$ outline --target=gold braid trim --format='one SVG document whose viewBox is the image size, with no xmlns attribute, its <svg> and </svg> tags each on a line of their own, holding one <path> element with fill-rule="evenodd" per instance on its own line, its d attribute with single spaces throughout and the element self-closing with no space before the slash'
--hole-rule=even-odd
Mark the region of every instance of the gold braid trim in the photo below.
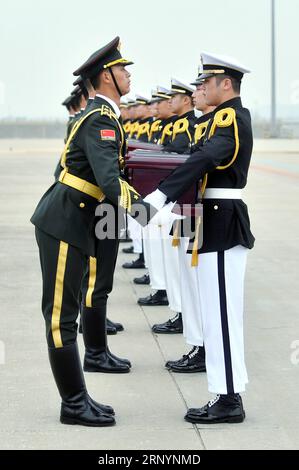
<svg viewBox="0 0 299 470">
<path fill-rule="evenodd" d="M 131 125 L 131 121 L 128 121 L 123 127 L 124 130 L 126 134 L 129 134 L 130 133 Z"/>
<path fill-rule="evenodd" d="M 193 245 L 192 251 L 191 266 L 194 267 L 198 266 L 198 258 L 199 260 L 198 251 L 199 233 L 200 226 L 201 222 L 201 217 L 199 216 L 197 220 L 196 225 L 195 239 Z"/>
<path fill-rule="evenodd" d="M 137 122 L 133 123 L 131 125 L 130 131 L 129 138 L 132 138 L 135 133 L 138 132 L 139 127 L 139 123 Z"/>
<path fill-rule="evenodd" d="M 178 219 L 174 224 L 174 230 L 172 243 L 172 247 L 176 247 L 180 246 L 179 230 L 180 226 L 180 222 Z"/>
<path fill-rule="evenodd" d="M 150 130 L 150 126 L 149 122 L 147 122 L 140 125 L 139 126 L 138 131 L 136 137 L 137 141 L 139 139 L 141 135 L 146 134 L 147 134 L 149 140 Z"/>
<path fill-rule="evenodd" d="M 150 129 L 149 140 L 150 141 L 152 140 L 153 136 L 153 134 L 159 131 L 159 127 L 161 123 L 161 120 L 159 119 L 157 120 L 155 120 L 152 124 Z"/>
<path fill-rule="evenodd" d="M 129 213 L 131 211 L 132 203 L 132 193 L 135 200 L 139 199 L 140 195 L 130 184 L 123 180 L 123 179 L 119 178 L 120 187 L 121 191 L 120 198 L 120 206 L 126 209 L 127 209 Z"/>
<path fill-rule="evenodd" d="M 192 140 L 192 138 L 190 133 L 188 129 L 189 129 L 189 122 L 187 118 L 184 118 L 176 120 L 173 126 L 172 141 L 173 142 L 178 134 L 185 133 L 187 133 L 190 143 Z"/>
<path fill-rule="evenodd" d="M 172 136 L 173 128 L 173 122 L 169 123 L 163 128 L 162 136 L 158 143 L 163 145 L 163 144 L 165 140 L 166 136 Z"/>
<path fill-rule="evenodd" d="M 216 170 L 224 170 L 230 167 L 235 161 L 238 155 L 239 150 L 240 146 L 238 128 L 236 116 L 236 111 L 232 108 L 226 108 L 219 111 L 215 114 L 211 128 L 209 134 L 209 139 L 215 134 L 217 127 L 221 128 L 228 127 L 232 125 L 234 126 L 235 145 L 235 149 L 234 154 L 232 158 L 228 164 L 216 167 Z M 198 244 L 199 230 L 201 219 L 197 220 L 195 239 L 192 251 L 192 259 L 191 266 L 198 266 Z M 208 174 L 205 174 L 201 186 L 201 193 L 203 197 L 207 184 L 208 178 Z"/>
<path fill-rule="evenodd" d="M 60 165 L 66 170 L 66 158 L 69 151 L 71 142 L 81 126 L 89 116 L 97 112 L 98 112 L 102 115 L 106 115 L 111 119 L 115 120 L 118 126 L 120 133 L 121 137 L 121 141 L 119 157 L 119 163 L 122 168 L 124 164 L 124 160 L 122 156 L 122 151 L 125 141 L 124 132 L 123 128 L 118 119 L 115 113 L 106 105 L 102 105 L 101 107 L 93 110 L 88 113 L 80 118 L 74 125 L 70 134 L 67 140 L 63 151 L 61 157 Z"/>
<path fill-rule="evenodd" d="M 194 144 L 196 144 L 203 138 L 207 131 L 208 126 L 210 121 L 210 118 L 209 120 L 203 123 L 201 123 L 195 126 L 194 140 Z"/>
</svg>

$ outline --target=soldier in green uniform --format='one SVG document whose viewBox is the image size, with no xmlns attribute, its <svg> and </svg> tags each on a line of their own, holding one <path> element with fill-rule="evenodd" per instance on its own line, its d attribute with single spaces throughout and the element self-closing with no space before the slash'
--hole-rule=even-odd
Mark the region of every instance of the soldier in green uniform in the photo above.
<svg viewBox="0 0 299 470">
<path fill-rule="evenodd" d="M 126 149 L 123 130 L 119 120 L 119 107 L 120 97 L 128 93 L 130 85 L 130 75 L 125 66 L 132 63 L 121 57 L 119 49 L 119 38 L 117 37 L 90 57 L 75 73 L 91 80 L 99 98 L 99 102 L 85 113 L 70 135 L 62 159 L 63 170 L 58 181 L 51 186 L 41 199 L 31 219 L 36 228 L 36 237 L 39 249 L 43 281 L 42 309 L 45 321 L 50 364 L 62 400 L 60 420 L 64 423 L 92 426 L 109 426 L 115 423 L 114 412 L 111 407 L 95 402 L 88 394 L 84 380 L 77 345 L 77 319 L 79 308 L 79 295 L 83 276 L 90 257 L 98 257 L 98 244 L 105 240 L 109 246 L 109 254 L 100 266 L 96 265 L 96 269 L 102 269 L 105 275 L 100 277 L 105 285 L 101 290 L 101 297 L 93 298 L 92 289 L 88 289 L 84 298 L 91 302 L 92 307 L 84 305 L 82 310 L 83 328 L 88 334 L 84 337 L 86 350 L 84 364 L 85 370 L 93 370 L 97 364 L 97 356 L 103 352 L 98 346 L 105 320 L 107 299 L 113 278 L 118 244 L 117 238 L 104 240 L 99 240 L 95 233 L 98 223 L 95 217 L 95 211 L 101 201 L 100 210 L 104 201 L 110 210 L 127 209 L 133 216 L 136 206 L 146 212 L 145 224 L 152 214 L 163 206 L 163 201 L 156 200 L 153 206 L 143 201 L 137 192 L 122 177 L 121 170 Z"/>
</svg>

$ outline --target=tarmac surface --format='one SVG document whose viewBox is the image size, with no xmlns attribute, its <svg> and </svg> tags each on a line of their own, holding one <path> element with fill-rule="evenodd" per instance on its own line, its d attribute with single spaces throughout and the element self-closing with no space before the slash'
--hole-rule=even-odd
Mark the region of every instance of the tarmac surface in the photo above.
<svg viewBox="0 0 299 470">
<path fill-rule="evenodd" d="M 41 278 L 37 248 L 34 237 L 34 229 L 29 220 L 38 200 L 53 181 L 52 175 L 62 146 L 62 142 L 42 140 L 11 141 L 1 140 L 0 145 L 0 241 L 1 245 L 0 294 L 1 316 L 0 341 L 0 449 L 95 449 L 99 450 L 134 449 L 184 449 L 193 450 L 216 449 L 299 449 L 299 313 L 298 309 L 299 239 L 298 231 L 299 179 L 299 141 L 257 141 L 248 183 L 244 199 L 249 208 L 256 245 L 249 255 L 246 283 L 245 316 L 246 355 L 250 383 L 243 397 L 247 417 L 244 423 L 229 425 L 191 425 L 183 420 L 187 408 L 203 406 L 212 396 L 207 392 L 206 374 L 171 374 L 164 367 L 165 360 L 178 358 L 189 349 L 184 342 L 182 335 L 156 335 L 151 332 L 151 324 L 165 321 L 172 315 L 167 306 L 140 308 L 136 302 L 137 298 L 149 294 L 150 286 L 135 286 L 132 282 L 133 277 L 143 274 L 143 270 L 125 271 L 121 266 L 122 262 L 134 259 L 135 255 L 126 255 L 120 252 L 115 277 L 114 289 L 109 301 L 109 318 L 124 323 L 125 331 L 108 337 L 110 348 L 117 355 L 130 358 L 133 364 L 131 373 L 123 375 L 85 373 L 89 392 L 96 400 L 113 405 L 116 411 L 117 425 L 111 428 L 91 428 L 61 425 L 59 421 L 60 400 L 49 368 L 43 320 L 41 313 Z M 83 357 L 83 342 L 79 336 L 80 351 Z"/>
</svg>

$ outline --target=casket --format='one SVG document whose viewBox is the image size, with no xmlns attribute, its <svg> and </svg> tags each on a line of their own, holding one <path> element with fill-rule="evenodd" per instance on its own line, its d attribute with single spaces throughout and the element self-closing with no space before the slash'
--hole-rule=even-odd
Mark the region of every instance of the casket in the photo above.
<svg viewBox="0 0 299 470">
<path fill-rule="evenodd" d="M 147 150 L 149 151 L 158 152 L 162 150 L 163 148 L 163 146 L 157 144 L 151 143 L 142 142 L 137 140 L 132 139 L 128 139 L 127 144 L 127 153 L 128 153 L 137 149 Z"/>
<path fill-rule="evenodd" d="M 162 181 L 168 176 L 180 165 L 185 162 L 190 155 L 161 152 L 155 152 L 140 150 L 134 150 L 136 151 L 129 152 L 126 161 L 125 170 L 128 181 L 141 195 L 143 197 L 155 190 Z M 180 204 L 194 204 L 197 199 L 198 189 L 198 185 L 193 185 L 177 202 Z"/>
</svg>

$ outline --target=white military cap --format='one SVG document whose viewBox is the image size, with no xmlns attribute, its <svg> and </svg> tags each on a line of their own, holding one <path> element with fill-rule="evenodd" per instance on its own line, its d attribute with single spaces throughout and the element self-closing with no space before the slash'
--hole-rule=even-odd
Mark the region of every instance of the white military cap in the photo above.
<svg viewBox="0 0 299 470">
<path fill-rule="evenodd" d="M 158 101 L 166 100 L 171 98 L 170 94 L 171 92 L 171 90 L 161 86 L 157 86 L 157 89 L 152 91 L 152 98 L 155 98 L 157 102 Z"/>
<path fill-rule="evenodd" d="M 185 94 L 190 96 L 192 95 L 194 91 L 194 87 L 190 86 L 190 84 L 187 84 L 174 78 L 172 78 L 171 81 L 171 90 L 170 95 L 172 96 L 176 94 Z"/>
<path fill-rule="evenodd" d="M 145 105 L 150 103 L 150 99 L 147 97 L 143 95 L 137 94 L 135 95 L 136 101 L 134 102 L 138 105 L 139 104 Z"/>
<path fill-rule="evenodd" d="M 250 70 L 242 64 L 238 62 L 235 58 L 227 56 L 215 54 L 214 53 L 202 52 L 201 56 L 202 68 L 202 72 L 197 79 L 203 79 L 220 74 L 225 74 L 237 79 L 241 81 L 243 75 L 250 72 Z"/>
<path fill-rule="evenodd" d="M 120 108 L 127 108 L 128 106 L 128 102 L 127 98 L 123 97 L 121 97 L 120 104 Z"/>
</svg>

